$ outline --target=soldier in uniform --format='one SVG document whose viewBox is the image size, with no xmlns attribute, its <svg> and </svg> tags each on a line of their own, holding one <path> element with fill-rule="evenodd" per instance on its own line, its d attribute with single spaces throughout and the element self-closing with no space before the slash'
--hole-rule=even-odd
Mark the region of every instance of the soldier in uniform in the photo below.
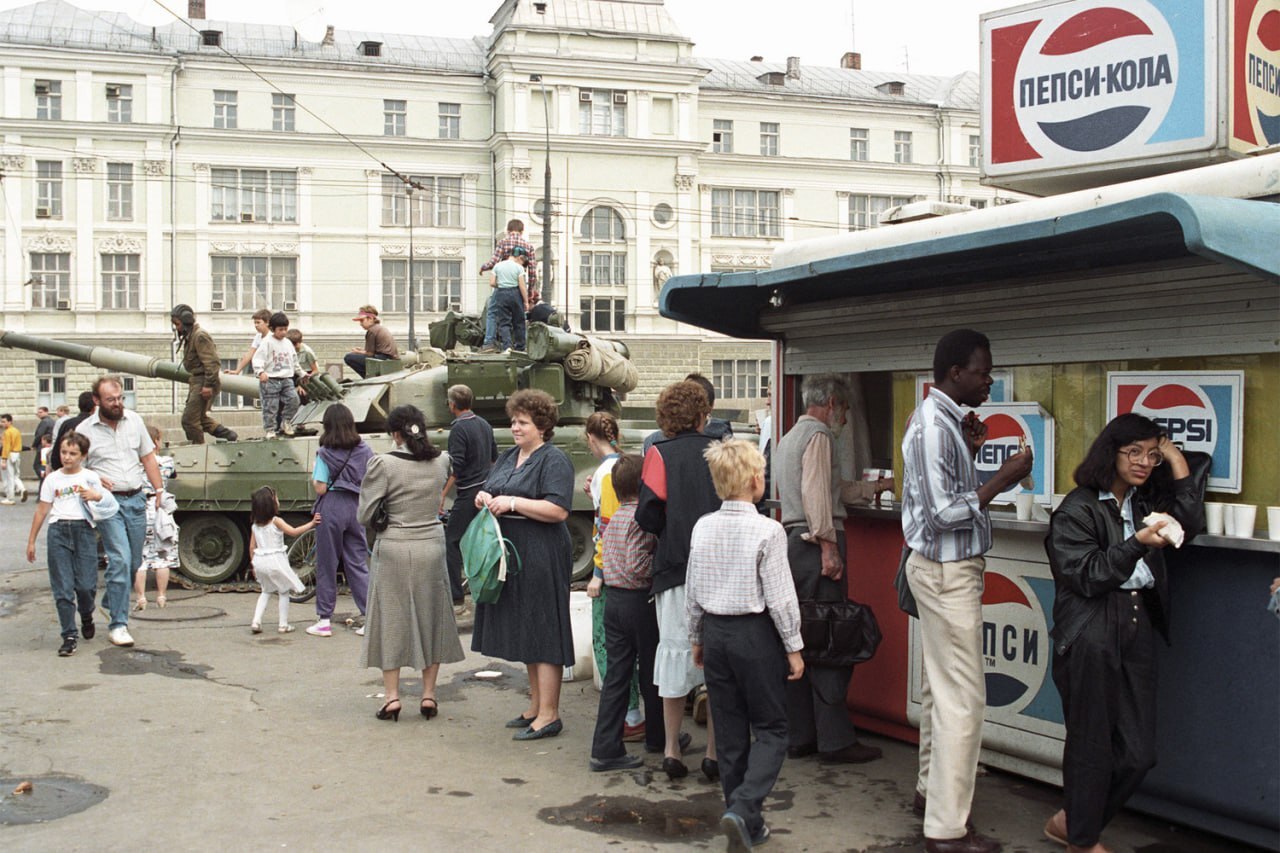
<svg viewBox="0 0 1280 853">
<path fill-rule="evenodd" d="M 238 437 L 236 433 L 212 419 L 209 413 L 220 387 L 221 366 L 216 345 L 210 334 L 196 323 L 191 306 L 180 304 L 172 308 L 171 319 L 182 355 L 182 366 L 189 374 L 189 391 L 181 421 L 186 438 L 192 443 L 204 443 L 205 431 L 217 438 L 233 441 Z"/>
</svg>

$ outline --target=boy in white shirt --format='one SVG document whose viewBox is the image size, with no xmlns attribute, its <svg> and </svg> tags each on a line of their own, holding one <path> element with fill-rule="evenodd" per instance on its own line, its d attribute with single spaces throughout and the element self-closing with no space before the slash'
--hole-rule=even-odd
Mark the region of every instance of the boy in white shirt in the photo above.
<svg viewBox="0 0 1280 853">
<path fill-rule="evenodd" d="M 60 445 L 62 467 L 47 474 L 40 486 L 40 499 L 32 521 L 26 553 L 28 562 L 34 562 L 37 536 L 46 517 L 53 517 L 47 539 L 49 576 L 63 640 L 58 652 L 58 656 L 71 656 L 76 650 L 79 633 L 76 628 L 75 615 L 79 610 L 84 638 L 91 639 L 95 634 L 93 615 L 97 581 L 97 537 L 94 531 L 95 519 L 110 516 L 116 505 L 115 498 L 102 484 L 98 474 L 82 467 L 90 445 L 88 437 L 75 431 L 65 436 Z M 97 505 L 93 511 L 88 507 L 89 502 Z"/>
<path fill-rule="evenodd" d="M 253 369 L 261 384 L 261 396 L 263 427 L 266 439 L 275 438 L 279 422 L 279 431 L 290 437 L 295 433 L 291 421 L 300 405 L 293 378 L 301 373 L 294 344 L 287 337 L 289 321 L 284 312 L 275 312 L 268 321 L 270 335 L 264 338 L 252 357 Z"/>
</svg>

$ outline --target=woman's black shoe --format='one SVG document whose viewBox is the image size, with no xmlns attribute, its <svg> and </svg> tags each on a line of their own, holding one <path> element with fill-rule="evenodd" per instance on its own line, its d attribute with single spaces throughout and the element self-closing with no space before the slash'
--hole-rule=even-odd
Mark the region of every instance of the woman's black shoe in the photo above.
<svg viewBox="0 0 1280 853">
<path fill-rule="evenodd" d="M 399 699 L 392 699 L 385 704 L 382 708 L 375 713 L 376 718 L 380 720 L 386 720 L 390 719 L 398 722 L 398 718 L 401 710 L 401 704 Z M 393 703 L 397 706 L 393 709 L 389 709 Z"/>
<path fill-rule="evenodd" d="M 720 771 L 717 759 L 704 758 L 701 763 L 701 771 L 706 778 L 710 781 L 716 781 L 720 779 Z"/>
<path fill-rule="evenodd" d="M 420 707 L 420 712 L 423 717 L 429 720 L 438 715 L 438 704 L 434 698 L 424 698 Z"/>
<path fill-rule="evenodd" d="M 537 716 L 527 718 L 522 715 L 508 721 L 505 725 L 506 728 L 524 729 L 529 727 L 533 723 Z"/>
<path fill-rule="evenodd" d="M 688 774 L 688 767 L 679 759 L 667 757 L 662 760 L 662 769 L 666 774 L 670 780 L 674 780 L 686 777 Z"/>
</svg>

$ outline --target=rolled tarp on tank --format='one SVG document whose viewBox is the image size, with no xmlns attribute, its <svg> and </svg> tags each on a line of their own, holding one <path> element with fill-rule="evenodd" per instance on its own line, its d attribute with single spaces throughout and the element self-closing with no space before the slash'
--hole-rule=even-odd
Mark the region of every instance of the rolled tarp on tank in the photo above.
<svg viewBox="0 0 1280 853">
<path fill-rule="evenodd" d="M 608 387 L 620 393 L 630 392 L 638 385 L 638 371 L 626 356 L 616 350 L 612 342 L 586 336 L 575 350 L 566 355 L 564 361 L 565 373 L 572 379 Z"/>
</svg>

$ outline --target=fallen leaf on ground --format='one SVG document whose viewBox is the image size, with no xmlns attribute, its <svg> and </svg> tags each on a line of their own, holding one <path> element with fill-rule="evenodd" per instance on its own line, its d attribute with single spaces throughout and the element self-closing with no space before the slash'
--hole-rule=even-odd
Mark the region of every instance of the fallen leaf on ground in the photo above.
<svg viewBox="0 0 1280 853">
<path fill-rule="evenodd" d="M 24 780 L 13 790 L 13 794 L 17 795 L 31 793 L 33 790 L 33 784 L 28 780 Z"/>
</svg>

